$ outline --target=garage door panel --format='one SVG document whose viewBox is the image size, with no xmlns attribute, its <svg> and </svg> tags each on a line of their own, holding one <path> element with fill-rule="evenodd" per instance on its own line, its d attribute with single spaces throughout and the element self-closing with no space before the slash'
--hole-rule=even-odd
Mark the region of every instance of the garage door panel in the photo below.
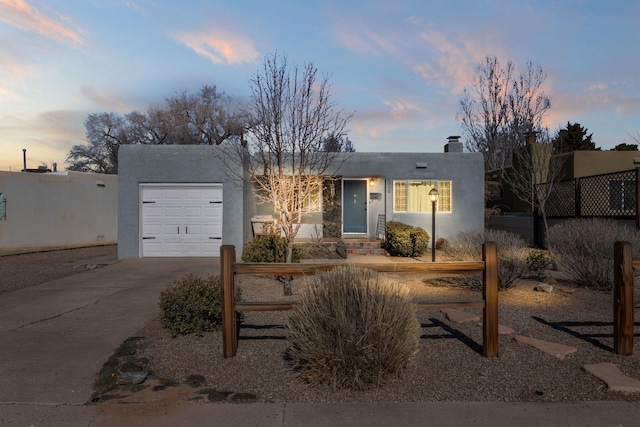
<svg viewBox="0 0 640 427">
<path fill-rule="evenodd" d="M 153 218 L 151 217 L 160 218 L 163 216 L 163 210 L 162 206 L 143 204 L 143 216 L 147 218 Z"/>
<path fill-rule="evenodd" d="M 183 212 L 185 218 L 201 218 L 203 215 L 203 208 L 199 206 L 188 206 L 184 207 Z"/>
<path fill-rule="evenodd" d="M 183 215 L 183 207 L 181 206 L 165 206 L 163 209 L 163 216 L 166 218 L 174 218 L 181 219 Z"/>
<path fill-rule="evenodd" d="M 178 236 L 180 233 L 181 224 L 179 223 L 176 223 L 172 224 L 164 224 L 162 228 L 162 233 L 170 238 L 173 237 Z M 183 234 L 184 233 L 184 229 L 182 226 L 183 230 Z"/>
<path fill-rule="evenodd" d="M 206 206 L 204 209 L 204 214 L 206 217 L 213 218 L 221 217 L 222 215 L 222 206 L 220 205 L 209 205 L 211 206 Z"/>
<path fill-rule="evenodd" d="M 145 223 L 143 226 L 143 235 L 146 236 L 156 236 L 161 234 L 163 229 L 163 225 L 161 224 L 153 224 Z"/>
<path fill-rule="evenodd" d="M 188 202 L 191 201 L 196 201 L 200 204 L 203 199 L 203 190 L 201 189 L 185 189 L 184 194 L 184 200 Z"/>
<path fill-rule="evenodd" d="M 183 199 L 183 194 L 184 190 L 179 188 L 168 188 L 164 190 L 163 199 L 167 201 L 178 201 L 182 199 Z"/>
<path fill-rule="evenodd" d="M 141 184 L 141 191 L 141 235 L 142 256 L 168 256 L 172 257 L 187 256 L 219 256 L 222 239 L 222 184 L 200 185 L 170 184 L 163 185 Z"/>
<path fill-rule="evenodd" d="M 163 199 L 163 189 L 159 188 L 145 188 L 145 190 L 143 196 L 143 202 L 151 202 L 159 199 Z"/>
<path fill-rule="evenodd" d="M 185 225 L 185 234 L 189 237 L 193 236 L 197 236 L 199 239 L 202 233 L 203 227 L 203 225 L 202 224 L 194 223 L 188 223 L 186 224 Z"/>
<path fill-rule="evenodd" d="M 158 255 L 162 253 L 162 243 L 160 242 L 145 240 L 144 243 L 144 251 L 145 256 L 160 256 Z"/>
<path fill-rule="evenodd" d="M 209 201 L 220 202 L 222 202 L 223 198 L 223 195 L 222 188 L 207 188 L 202 190 L 203 196 L 203 198 Z"/>
<path fill-rule="evenodd" d="M 221 225 L 213 224 L 205 224 L 203 227 L 203 232 L 206 236 L 211 237 L 222 237 L 222 227 Z"/>
</svg>

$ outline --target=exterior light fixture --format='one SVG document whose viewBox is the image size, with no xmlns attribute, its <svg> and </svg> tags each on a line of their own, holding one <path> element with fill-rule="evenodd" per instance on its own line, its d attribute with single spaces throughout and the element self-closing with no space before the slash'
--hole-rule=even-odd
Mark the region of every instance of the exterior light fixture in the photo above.
<svg viewBox="0 0 640 427">
<path fill-rule="evenodd" d="M 373 177 L 369 179 L 369 184 L 372 188 L 376 183 L 377 179 L 374 177 Z"/>
<path fill-rule="evenodd" d="M 431 235 L 432 243 L 432 262 L 435 262 L 436 257 L 435 253 L 436 241 L 435 237 L 436 211 L 436 206 L 438 198 L 438 191 L 435 187 L 430 190 L 428 194 L 432 205 L 432 237 Z"/>
</svg>

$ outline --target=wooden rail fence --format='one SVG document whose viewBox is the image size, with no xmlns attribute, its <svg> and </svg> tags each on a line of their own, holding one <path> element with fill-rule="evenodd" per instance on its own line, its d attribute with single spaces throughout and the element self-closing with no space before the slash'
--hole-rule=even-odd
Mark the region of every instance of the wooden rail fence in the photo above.
<svg viewBox="0 0 640 427">
<path fill-rule="evenodd" d="M 634 294 L 633 269 L 640 269 L 640 259 L 635 261 L 632 257 L 632 245 L 628 242 L 616 242 L 614 246 L 614 315 L 614 350 L 617 354 L 624 355 L 633 355 L 634 323 Z"/>
<path fill-rule="evenodd" d="M 482 300 L 470 301 L 415 301 L 416 309 L 470 307 L 483 309 L 483 356 L 488 357 L 498 357 L 498 291 L 497 250 L 494 242 L 485 242 L 482 249 L 483 261 L 475 262 L 419 263 L 415 262 L 399 263 L 359 263 L 354 265 L 385 273 L 462 274 L 483 273 L 483 285 Z M 290 310 L 294 305 L 295 301 L 273 302 L 245 302 L 235 301 L 235 276 L 241 274 L 272 276 L 290 276 L 313 275 L 318 272 L 330 270 L 344 264 L 326 263 L 235 263 L 235 246 L 224 244 L 221 248 L 221 275 L 223 290 L 223 357 L 235 357 L 238 343 L 238 328 L 236 312 L 249 311 L 269 311 Z"/>
</svg>

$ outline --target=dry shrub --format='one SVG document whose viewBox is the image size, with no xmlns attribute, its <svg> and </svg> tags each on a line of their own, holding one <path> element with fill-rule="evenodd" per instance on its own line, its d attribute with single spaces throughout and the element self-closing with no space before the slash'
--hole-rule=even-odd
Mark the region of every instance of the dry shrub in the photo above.
<svg viewBox="0 0 640 427">
<path fill-rule="evenodd" d="M 560 269 L 566 272 L 571 280 L 578 285 L 607 291 L 613 289 L 613 262 L 614 242 L 619 241 L 626 241 L 631 242 L 634 258 L 640 257 L 640 233 L 632 228 L 623 226 L 612 220 L 595 219 L 576 219 L 558 224 L 551 227 L 548 232 L 548 240 L 554 260 Z"/>
<path fill-rule="evenodd" d="M 524 277 L 528 269 L 527 260 L 528 250 L 525 240 L 515 234 L 506 231 L 486 229 L 482 230 L 470 231 L 457 233 L 444 244 L 442 248 L 443 253 L 448 261 L 482 261 L 482 244 L 487 241 L 495 242 L 497 247 L 498 269 L 498 289 L 508 289 L 515 281 Z M 482 289 L 482 274 L 460 275 L 459 277 L 462 284 L 473 289 Z"/>
<path fill-rule="evenodd" d="M 379 386 L 386 380 L 400 374 L 402 370 L 417 354 L 421 329 L 407 287 L 381 279 L 375 271 L 353 267 L 339 267 L 331 271 L 321 273 L 311 278 L 299 301 L 290 313 L 287 323 L 289 346 L 288 352 L 300 379 L 312 385 L 327 385 L 339 389 L 363 390 Z"/>
</svg>

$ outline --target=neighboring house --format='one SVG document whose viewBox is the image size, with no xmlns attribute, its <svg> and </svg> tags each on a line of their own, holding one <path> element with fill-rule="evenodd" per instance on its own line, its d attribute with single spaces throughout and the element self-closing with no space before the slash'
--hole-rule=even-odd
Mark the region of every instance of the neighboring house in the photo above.
<svg viewBox="0 0 640 427">
<path fill-rule="evenodd" d="M 256 203 L 252 190 L 239 179 L 230 177 L 215 152 L 226 148 L 218 146 L 131 145 L 121 147 L 119 154 L 119 224 L 118 255 L 120 259 L 155 256 L 218 256 L 221 244 L 234 244 L 240 257 L 242 245 L 253 238 L 251 218 L 269 216 L 278 217 L 271 206 Z M 341 166 L 325 176 L 322 194 L 310 198 L 298 238 L 376 238 L 380 232 L 379 221 L 398 221 L 422 227 L 431 234 L 432 207 L 428 197 L 429 190 L 435 186 L 440 192 L 436 222 L 436 237 L 447 237 L 461 231 L 483 228 L 483 159 L 481 153 L 462 153 L 462 143 L 453 138 L 445 148 L 446 153 L 338 153 L 335 164 Z"/>
<path fill-rule="evenodd" d="M 72 172 L 51 173 L 44 170 L 36 170 L 39 173 L 0 171 L 0 252 L 18 252 L 54 248 L 76 247 L 107 244 L 115 244 L 117 240 L 117 176 L 90 173 Z"/>
<path fill-rule="evenodd" d="M 637 205 L 638 200 L 637 169 L 640 165 L 640 151 L 617 151 L 581 150 L 554 156 L 552 160 L 562 162 L 562 170 L 554 186 L 554 190 L 546 205 L 547 216 L 551 225 L 566 218 L 585 217 L 597 217 L 617 219 L 629 224 L 636 223 L 636 227 L 640 226 Z M 533 221 L 531 205 L 517 199 L 509 190 L 508 186 L 504 186 L 500 190 L 495 192 L 489 202 L 491 206 L 495 206 L 503 215 L 489 217 L 487 225 L 491 228 L 502 229 L 518 233 L 534 244 L 544 241 L 542 227 Z M 498 170 L 486 173 L 486 179 L 490 181 L 498 177 Z"/>
<path fill-rule="evenodd" d="M 640 151 L 613 151 L 585 150 L 583 151 L 575 151 L 559 155 L 553 155 L 553 161 L 562 163 L 562 169 L 556 181 L 566 181 L 633 170 L 640 166 Z M 519 213 L 526 212 L 531 213 L 533 209 L 531 204 L 518 199 L 509 189 L 507 183 L 503 183 L 492 194 L 489 205 L 498 208 L 501 213 Z M 621 191 L 629 195 L 631 186 L 635 187 L 635 180 L 624 180 L 627 182 L 620 182 L 613 177 L 610 184 L 611 194 Z M 500 171 L 487 171 L 486 176 L 486 181 L 500 181 Z M 544 149 L 551 148 L 547 145 L 535 145 L 536 149 Z M 611 215 L 615 216 L 619 208 L 612 206 Z M 507 167 L 504 173 L 508 173 L 515 165 Z M 593 197 L 604 197 L 606 194 L 593 194 Z M 630 198 L 626 197 L 626 205 L 630 203 Z M 540 183 L 546 180 L 538 179 Z"/>
</svg>

